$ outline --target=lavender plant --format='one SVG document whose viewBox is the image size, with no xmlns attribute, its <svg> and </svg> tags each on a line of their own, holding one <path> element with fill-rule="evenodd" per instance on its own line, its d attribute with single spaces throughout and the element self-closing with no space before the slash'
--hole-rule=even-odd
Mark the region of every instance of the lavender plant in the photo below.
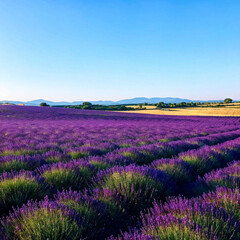
<svg viewBox="0 0 240 240">
<path fill-rule="evenodd" d="M 73 239 L 78 240 L 84 238 L 81 236 L 83 228 L 81 224 L 82 220 L 81 220 L 76 212 L 53 201 L 49 201 L 47 197 L 43 201 L 39 202 L 29 202 L 21 208 L 15 209 L 13 213 L 6 217 L 1 220 L 3 227 L 3 234 L 6 239 L 16 239 L 23 240 L 27 239 L 34 240 L 50 239 L 52 240 L 59 239 L 63 240 L 67 239 L 71 240 Z"/>
<path fill-rule="evenodd" d="M 94 173 L 94 169 L 92 166 L 85 162 L 79 161 L 70 161 L 72 162 L 64 163 L 60 162 L 60 163 L 49 165 L 45 165 L 37 169 L 37 170 L 45 180 L 46 182 L 55 187 L 55 188 L 60 190 L 72 188 L 72 189 L 77 190 L 85 188 L 89 184 Z"/>
<path fill-rule="evenodd" d="M 55 196 L 55 200 L 59 203 L 69 207 L 77 212 L 82 219 L 82 231 L 81 233 L 84 238 L 91 239 L 103 238 L 106 233 L 106 228 L 110 219 L 107 212 L 107 208 L 104 204 L 97 200 L 89 196 L 87 191 L 84 193 L 79 193 L 75 191 L 66 191 L 60 192 Z"/>
<path fill-rule="evenodd" d="M 186 162 L 179 159 L 161 159 L 153 162 L 151 165 L 153 168 L 161 170 L 168 174 L 178 185 L 182 185 L 188 183 L 192 181 L 194 175 L 190 165 Z"/>
<path fill-rule="evenodd" d="M 46 195 L 50 193 L 48 185 L 44 181 L 40 176 L 35 175 L 30 172 L 22 170 L 23 171 L 17 172 L 3 173 L 0 177 L 0 210 L 1 214 L 6 213 L 13 207 L 20 206 L 32 199 L 36 200 L 40 200 Z"/>
<path fill-rule="evenodd" d="M 167 189 L 167 183 L 171 183 L 170 179 L 163 172 L 159 170 L 155 170 L 147 167 L 139 167 L 134 165 L 130 165 L 125 167 L 115 167 L 104 171 L 100 171 L 97 175 L 93 180 L 95 189 L 96 188 L 104 190 L 108 189 L 114 197 L 115 202 L 120 205 L 123 211 L 129 212 L 130 215 L 133 215 L 146 208 L 149 207 L 154 199 L 164 199 L 168 195 L 169 195 L 174 185 L 173 182 Z"/>
</svg>

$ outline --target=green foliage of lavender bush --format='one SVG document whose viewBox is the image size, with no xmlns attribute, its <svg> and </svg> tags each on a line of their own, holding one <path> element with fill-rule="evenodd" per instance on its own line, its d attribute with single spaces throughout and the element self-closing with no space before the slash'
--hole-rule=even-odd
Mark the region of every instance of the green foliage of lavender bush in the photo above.
<svg viewBox="0 0 240 240">
<path fill-rule="evenodd" d="M 87 186 L 87 184 L 89 184 L 91 180 L 91 179 L 93 176 L 93 171 L 92 171 L 87 167 L 79 166 L 79 169 L 78 169 L 80 176 L 81 176 L 83 185 Z"/>
<path fill-rule="evenodd" d="M 240 202 L 240 193 L 238 188 L 234 189 L 228 189 L 224 187 L 222 188 L 223 187 L 219 188 L 219 186 L 215 192 L 211 192 L 208 194 L 203 194 L 203 201 L 206 201 L 215 205 L 216 207 L 225 209 L 227 213 L 232 214 L 238 219 L 240 220 L 240 210 L 239 206 Z"/>
<path fill-rule="evenodd" d="M 177 164 L 172 165 L 168 164 L 163 164 L 159 165 L 155 168 L 161 170 L 168 174 L 172 179 L 178 183 L 186 183 L 191 182 L 192 178 L 193 178 L 192 176 L 187 169 L 182 166 L 181 166 Z"/>
<path fill-rule="evenodd" d="M 117 189 L 119 193 L 123 194 L 121 195 L 126 195 L 129 199 L 136 200 L 134 194 L 135 191 L 136 195 L 138 190 L 141 190 L 143 195 L 148 195 L 148 191 L 152 193 L 152 189 L 160 193 L 163 188 L 162 184 L 157 182 L 151 178 L 140 174 L 139 173 L 127 172 L 122 173 L 114 172 L 112 175 L 107 177 L 103 186 L 112 190 Z"/>
<path fill-rule="evenodd" d="M 129 158 L 134 161 L 138 161 L 137 160 L 139 156 L 136 154 L 131 152 L 125 151 L 118 153 L 122 155 L 125 157 Z"/>
<path fill-rule="evenodd" d="M 100 170 L 104 170 L 110 167 L 108 163 L 101 161 L 103 162 L 97 161 L 92 160 L 88 162 L 93 165 L 96 169 Z"/>
<path fill-rule="evenodd" d="M 200 225 L 202 229 L 209 237 L 210 239 L 210 234 L 218 236 L 219 239 L 224 240 L 237 239 L 238 231 L 239 233 L 239 228 L 236 228 L 236 226 L 229 224 L 229 222 L 225 219 L 221 218 L 221 216 L 213 216 L 211 212 L 201 213 L 196 214 L 193 212 L 189 213 L 188 212 L 188 217 L 196 224 Z"/>
<path fill-rule="evenodd" d="M 184 225 L 180 223 L 176 223 L 178 224 L 173 224 L 169 226 L 148 227 L 150 228 L 148 229 L 146 229 L 142 232 L 148 236 L 152 236 L 154 240 L 209 240 L 208 238 L 198 232 L 194 231 L 191 227 Z"/>
<path fill-rule="evenodd" d="M 28 164 L 26 162 L 14 160 L 12 161 L 8 161 L 0 164 L 0 173 L 5 172 L 3 171 L 8 172 L 9 172 L 13 170 L 19 171 L 23 169 L 26 170 L 30 170 Z"/>
<path fill-rule="evenodd" d="M 27 202 L 28 200 L 33 199 L 40 199 L 44 197 L 47 193 L 43 186 L 41 185 L 33 179 L 28 179 L 23 176 L 19 177 L 18 177 L 11 179 L 4 179 L 4 180 L 0 182 L 0 208 L 1 212 L 5 212 L 9 211 L 12 207 L 20 206 Z"/>
<path fill-rule="evenodd" d="M 140 173 L 128 172 L 118 173 L 120 172 L 115 172 L 110 175 L 106 177 L 106 179 L 98 186 L 101 188 L 109 189 L 117 192 L 119 198 L 119 202 L 117 203 L 117 200 L 114 200 L 114 203 L 119 205 L 122 210 L 131 213 L 129 214 L 134 214 L 139 212 L 144 209 L 151 206 L 152 201 L 157 198 L 164 199 L 164 186 L 159 182 L 157 182 L 151 178 L 147 176 L 141 175 Z M 113 205 L 113 203 L 110 204 Z"/>
<path fill-rule="evenodd" d="M 16 219 L 7 225 L 6 230 L 6 234 L 9 240 L 11 239 L 26 240 L 81 240 L 81 234 L 82 230 L 77 223 L 72 220 L 67 216 L 64 216 L 61 211 L 56 209 L 50 212 L 47 208 L 43 208 L 36 211 L 18 219 Z M 18 226 L 16 229 L 16 225 Z"/>
<path fill-rule="evenodd" d="M 89 153 L 88 152 L 80 151 L 73 151 L 68 153 L 73 159 L 77 159 L 82 158 L 89 156 Z"/>
<path fill-rule="evenodd" d="M 82 177 L 78 175 L 77 174 L 74 170 L 70 169 L 52 169 L 48 171 L 46 171 L 41 175 L 45 178 L 46 182 L 52 185 L 58 189 L 60 190 L 72 188 L 73 189 L 79 189 L 83 187 L 82 184 Z"/>
<path fill-rule="evenodd" d="M 26 149 L 20 149 L 18 150 L 6 150 L 0 153 L 0 156 L 6 156 L 13 155 L 17 156 L 24 155 L 33 155 L 39 153 L 39 151 L 30 150 Z"/>
<path fill-rule="evenodd" d="M 191 155 L 193 156 L 182 156 L 181 159 L 187 162 L 194 170 L 197 174 L 198 175 L 202 176 L 203 175 L 207 172 L 211 171 L 213 168 L 214 163 L 210 160 L 206 161 L 202 161 L 201 158 L 196 157 L 198 156 Z"/>
<path fill-rule="evenodd" d="M 45 161 L 49 163 L 54 163 L 63 162 L 67 162 L 70 160 L 66 158 L 64 159 L 59 157 L 53 156 L 52 157 L 46 158 Z"/>
<path fill-rule="evenodd" d="M 87 239 L 96 239 L 98 236 L 98 234 L 102 234 L 102 229 L 104 225 L 104 221 L 103 221 L 102 217 L 96 210 L 89 206 L 89 204 L 85 203 L 76 202 L 76 201 L 69 199 L 71 200 L 64 201 L 60 201 L 60 203 L 62 203 L 67 206 L 73 208 L 79 215 L 83 217 L 82 230 L 82 235 L 87 237 Z"/>
</svg>

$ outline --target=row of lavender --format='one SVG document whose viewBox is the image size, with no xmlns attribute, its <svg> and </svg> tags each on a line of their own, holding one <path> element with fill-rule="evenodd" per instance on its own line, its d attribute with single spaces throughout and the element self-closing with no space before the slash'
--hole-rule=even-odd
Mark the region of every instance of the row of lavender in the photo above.
<svg viewBox="0 0 240 240">
<path fill-rule="evenodd" d="M 167 202 L 154 202 L 153 207 L 146 211 L 142 212 L 139 225 L 128 232 L 123 233 L 119 236 L 115 238 L 113 236 L 108 239 L 115 240 L 130 240 L 134 239 L 138 240 L 153 239 L 222 239 L 240 239 L 240 193 L 239 189 L 240 185 L 240 161 L 235 161 L 225 168 L 210 172 L 192 184 L 195 192 L 202 193 L 201 197 L 191 198 L 189 199 L 181 197 L 170 198 Z"/>
<path fill-rule="evenodd" d="M 63 205 L 72 207 L 75 210 L 79 210 L 78 214 L 73 211 L 87 226 L 84 228 L 87 232 L 88 239 L 93 233 L 93 237 L 100 236 L 98 231 L 101 229 L 105 235 L 107 231 L 99 226 L 104 223 L 102 217 L 96 225 L 96 231 L 88 233 L 87 228 L 93 229 L 92 222 L 84 220 L 79 216 L 89 217 L 95 221 L 98 219 L 93 213 L 109 220 L 103 225 L 105 228 L 111 218 L 112 225 L 107 227 L 113 231 L 115 225 L 121 225 L 122 227 L 127 223 L 129 224 L 134 221 L 134 218 L 143 208 L 150 207 L 153 199 L 160 199 L 164 200 L 166 196 L 172 195 L 176 190 L 176 185 L 167 175 L 160 171 L 147 167 L 138 167 L 134 165 L 124 167 L 115 167 L 98 173 L 92 180 L 94 187 L 92 191 L 85 192 L 84 196 L 75 192 L 66 192 L 58 193 L 57 198 L 63 199 Z M 197 188 L 201 191 L 204 187 L 206 191 L 213 189 L 222 182 L 222 184 L 231 187 L 239 186 L 238 170 L 239 163 L 237 162 L 230 167 L 208 174 L 202 179 L 198 179 L 193 185 L 193 193 Z M 23 184 L 23 180 L 30 188 L 28 193 L 25 189 L 20 189 L 28 200 L 37 196 L 30 196 L 25 194 L 39 194 L 40 199 L 49 192 L 54 191 L 45 185 L 43 179 L 39 179 L 31 174 L 26 172 L 22 172 L 18 174 L 7 174 L 3 175 L 5 181 L 0 182 L 7 184 L 11 182 L 6 180 L 14 179 L 18 183 Z M 22 220 L 17 213 L 25 214 L 24 211 L 30 211 L 32 204 L 34 207 L 31 211 L 37 211 L 43 207 L 45 212 L 52 211 L 51 208 L 46 210 L 45 207 L 54 203 L 45 198 L 44 206 L 38 205 L 38 203 L 30 203 L 28 207 L 16 211 L 11 217 L 11 221 L 19 221 L 22 225 Z M 239 139 L 217 147 L 222 152 L 226 151 L 219 160 L 225 158 L 226 162 L 231 160 L 229 151 L 233 151 L 235 154 L 239 153 Z M 180 160 L 169 160 L 169 166 L 174 166 L 183 173 L 185 167 Z M 8 186 L 4 190 L 8 200 L 16 201 L 16 196 L 13 196 L 9 193 L 7 197 Z M 69 182 L 69 178 L 65 179 L 67 184 L 73 184 L 77 177 L 71 174 L 72 182 Z M 161 166 L 160 161 L 166 167 L 167 159 L 158 161 L 156 166 Z M 98 205 L 101 206 L 96 212 L 91 209 Z M 35 217 L 33 224 L 40 224 Z M 200 150 L 195 150 L 196 156 Z M 8 217 L 5 224 L 10 221 Z M 2 211 L 8 207 L 5 205 Z M 23 229 L 29 229 L 25 225 Z M 45 214 L 42 220 L 45 221 Z M 5 226 L 5 231 L 9 228 Z M 215 239 L 209 237 L 205 239 Z M 179 177 L 178 172 L 175 176 Z M 34 183 L 33 178 L 38 185 Z M 101 213 L 104 208 L 104 214 Z M 35 234 L 30 232 L 26 234 Z M 63 180 L 62 176 L 61 179 L 54 180 Z M 55 202 L 57 200 L 55 195 Z"/>
<path fill-rule="evenodd" d="M 180 193 L 190 197 L 215 189 L 217 185 L 225 185 L 232 188 L 238 188 L 238 176 L 236 172 L 230 175 L 228 168 L 211 173 L 212 170 L 224 167 L 230 162 L 240 158 L 239 118 L 233 118 L 155 117 L 114 113 L 83 111 L 76 111 L 65 109 L 58 110 L 37 108 L 6 107 L 0 110 L 2 145 L 0 165 L 0 209 L 2 214 L 1 227 L 2 238 L 14 239 L 103 239 L 112 234 L 116 236 L 120 230 L 125 230 L 129 227 L 138 226 L 122 236 L 126 239 L 239 239 L 238 219 L 230 213 L 225 211 L 225 218 L 219 218 L 226 229 L 226 234 L 222 236 L 219 231 L 223 226 L 216 223 L 205 226 L 210 220 L 221 216 L 213 214 L 212 206 L 199 205 L 194 212 L 190 205 L 203 203 L 199 200 L 192 199 L 181 214 L 172 214 L 160 212 L 146 216 L 142 213 L 142 222 L 138 224 L 138 218 L 141 211 L 152 206 L 154 201 L 164 201 L 170 196 L 175 196 Z M 205 207 L 206 218 L 199 221 L 188 216 L 188 212 L 192 211 L 192 215 L 197 216 L 197 211 Z M 88 144 L 84 146 L 84 140 L 74 143 L 83 134 Z M 172 137 L 166 137 L 166 132 L 170 132 Z M 14 144 L 8 145 L 13 136 Z M 179 137 L 177 133 L 177 125 L 179 125 Z M 238 163 L 234 163 L 233 168 L 237 168 Z M 17 208 L 8 214 L 12 207 Z M 129 144 L 121 145 L 123 140 Z M 31 110 L 36 112 L 30 117 Z M 228 224 L 227 216 L 232 220 Z M 95 131 L 88 124 L 96 127 Z M 19 138 L 15 139 L 18 130 Z M 235 230 L 226 227 L 233 226 Z M 167 235 L 171 227 L 171 234 Z M 154 208 L 160 204 L 155 203 Z M 24 139 L 24 144 L 20 143 Z"/>
<path fill-rule="evenodd" d="M 74 111 L 71 109 L 51 109 L 51 111 L 47 109 L 25 108 L 19 108 L 11 106 L 6 107 L 0 106 L 0 113 L 1 127 L 0 132 L 2 141 L 0 147 L 1 155 L 12 155 L 33 154 L 57 150 L 62 151 L 67 150 L 71 151 L 71 148 L 84 147 L 97 147 L 99 151 L 107 152 L 113 148 L 137 146 L 175 140 L 182 140 L 187 138 L 237 130 L 239 129 L 239 119 L 232 118 L 225 120 L 220 118 L 216 120 L 213 118 L 208 119 L 204 118 L 189 118 L 177 117 L 173 119 L 168 117 L 146 117 L 132 114 L 128 116 L 122 113 L 95 113 L 95 111 Z M 32 120 L 27 116 L 32 112 Z M 35 112 L 39 110 L 39 115 Z"/>
<path fill-rule="evenodd" d="M 108 167 L 112 167 L 118 165 L 127 165 L 134 163 L 138 165 L 149 164 L 155 159 L 174 156 L 181 152 L 191 149 L 196 149 L 202 146 L 212 145 L 236 138 L 240 136 L 240 130 L 234 130 L 236 131 L 222 132 L 224 133 L 211 134 L 207 136 L 189 138 L 184 140 L 173 141 L 166 143 L 162 143 L 150 144 L 139 147 L 134 147 L 116 148 L 116 145 L 105 143 L 99 144 L 105 147 L 105 151 L 102 149 L 90 147 L 76 147 L 62 151 L 50 151 L 40 154 L 28 155 L 30 154 L 20 155 L 14 155 L 0 156 L 0 173 L 4 172 L 8 172 L 12 170 L 33 170 L 40 166 L 48 164 L 49 166 L 53 163 L 58 163 L 69 162 L 75 159 L 83 158 L 98 169 L 104 169 Z M 13 150 L 8 152 L 14 152 Z"/>
</svg>

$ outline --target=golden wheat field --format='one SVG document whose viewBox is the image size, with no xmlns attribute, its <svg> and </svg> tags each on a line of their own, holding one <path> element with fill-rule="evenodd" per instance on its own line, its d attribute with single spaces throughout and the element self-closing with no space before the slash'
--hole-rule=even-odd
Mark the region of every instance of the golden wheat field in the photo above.
<svg viewBox="0 0 240 240">
<path fill-rule="evenodd" d="M 142 106 L 142 108 L 146 108 L 146 110 L 150 110 L 155 109 L 157 108 L 154 106 L 148 105 L 144 106 L 146 105 Z M 140 107 L 138 106 L 140 105 L 131 105 L 129 106 L 126 107 L 136 108 L 135 109 Z"/>
<path fill-rule="evenodd" d="M 125 112 L 136 113 L 148 114 L 165 115 L 178 115 L 199 116 L 240 116 L 240 103 L 235 103 L 231 104 L 224 104 L 223 106 L 219 107 L 201 107 L 187 108 L 161 109 L 157 109 L 152 106 L 148 106 L 148 108 L 144 110 L 140 110 L 128 111 Z M 215 104 L 211 105 L 214 106 L 214 105 Z"/>
</svg>

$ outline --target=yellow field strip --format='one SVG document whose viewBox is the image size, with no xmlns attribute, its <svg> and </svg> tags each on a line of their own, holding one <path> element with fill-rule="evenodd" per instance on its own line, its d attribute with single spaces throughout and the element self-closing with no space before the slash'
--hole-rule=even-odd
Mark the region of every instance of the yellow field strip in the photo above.
<svg viewBox="0 0 240 240">
<path fill-rule="evenodd" d="M 207 108 L 202 108 L 198 107 L 200 108 L 192 108 L 166 109 L 160 110 L 162 109 L 151 109 L 141 110 L 129 111 L 125 111 L 123 112 L 136 113 L 148 114 L 165 115 L 178 115 L 197 116 L 240 116 L 240 108 L 235 107 L 231 108 L 232 107 L 214 108 L 209 107 Z"/>
</svg>

